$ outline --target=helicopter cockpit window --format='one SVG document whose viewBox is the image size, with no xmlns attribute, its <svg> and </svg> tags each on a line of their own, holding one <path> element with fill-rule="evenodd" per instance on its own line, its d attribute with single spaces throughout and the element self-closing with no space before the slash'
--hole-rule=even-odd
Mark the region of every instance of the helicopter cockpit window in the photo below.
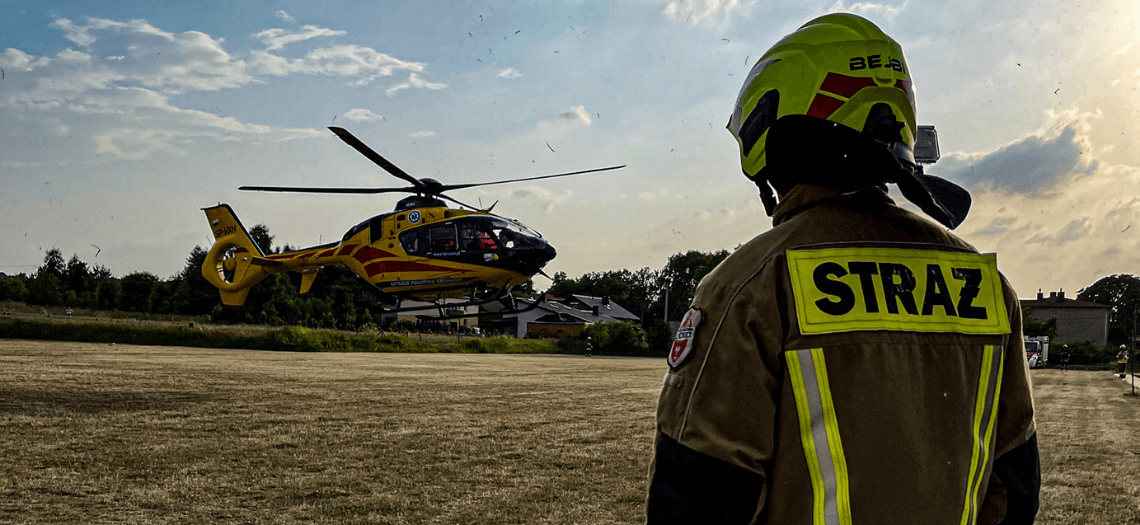
<svg viewBox="0 0 1140 525">
<path fill-rule="evenodd" d="M 500 241 L 502 246 L 508 249 L 515 249 L 516 239 L 523 237 L 542 237 L 537 233 L 522 225 L 502 220 L 497 219 L 492 222 L 491 227 L 493 233 Z"/>
<path fill-rule="evenodd" d="M 492 251 L 498 249 L 498 244 L 487 225 L 482 223 L 466 223 L 459 226 L 460 244 L 464 251 Z"/>
<path fill-rule="evenodd" d="M 445 225 L 431 228 L 428 233 L 430 238 L 430 251 L 434 253 L 446 253 L 458 251 L 458 245 L 456 241 L 456 231 L 454 225 Z"/>
<path fill-rule="evenodd" d="M 420 230 L 411 230 L 402 233 L 399 237 L 401 245 L 408 254 L 418 254 L 426 250 L 426 243 L 424 239 L 425 235 L 421 235 Z"/>
</svg>

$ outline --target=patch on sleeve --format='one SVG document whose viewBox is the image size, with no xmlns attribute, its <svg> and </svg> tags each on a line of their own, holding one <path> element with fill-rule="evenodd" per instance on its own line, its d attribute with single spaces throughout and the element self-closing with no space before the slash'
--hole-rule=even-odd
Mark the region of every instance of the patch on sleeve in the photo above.
<svg viewBox="0 0 1140 525">
<path fill-rule="evenodd" d="M 693 341 L 695 337 L 698 326 L 701 320 L 701 311 L 697 308 L 691 308 L 685 315 L 676 335 L 667 359 L 669 366 L 674 369 L 678 368 L 686 362 L 692 353 Z"/>
</svg>

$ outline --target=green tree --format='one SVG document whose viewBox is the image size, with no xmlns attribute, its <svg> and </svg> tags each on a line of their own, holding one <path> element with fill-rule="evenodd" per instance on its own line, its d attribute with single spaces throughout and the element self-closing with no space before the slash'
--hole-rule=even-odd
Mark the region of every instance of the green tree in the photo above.
<svg viewBox="0 0 1140 525">
<path fill-rule="evenodd" d="M 620 304 L 624 304 L 630 293 L 630 284 L 622 279 L 622 271 L 609 271 L 587 273 L 576 279 L 565 278 L 565 274 L 560 272 L 555 276 L 559 275 L 563 278 L 556 281 L 546 293 L 563 298 L 573 295 L 584 295 L 596 297 L 608 297 Z"/>
<path fill-rule="evenodd" d="M 27 292 L 27 288 L 26 283 L 27 279 L 24 274 L 17 275 L 0 278 L 0 301 L 14 301 L 21 302 L 26 300 Z"/>
<path fill-rule="evenodd" d="M 35 274 L 28 284 L 28 290 L 26 300 L 30 304 L 49 306 L 61 306 L 67 298 L 67 289 L 64 281 L 66 266 L 59 248 L 51 248 L 46 252 L 43 265 L 38 268 Z"/>
<path fill-rule="evenodd" d="M 120 284 L 121 289 L 120 306 L 123 310 L 137 312 L 155 312 L 154 298 L 159 287 L 160 281 L 158 277 L 148 272 L 134 272 L 121 279 Z"/>
<path fill-rule="evenodd" d="M 47 251 L 44 260 L 44 264 L 37 269 L 37 274 L 42 273 L 47 273 L 53 275 L 58 279 L 62 281 L 64 277 L 66 266 L 60 250 L 53 247 Z"/>
<path fill-rule="evenodd" d="M 119 309 L 122 295 L 122 288 L 120 280 L 108 277 L 99 279 L 95 292 L 95 307 L 102 310 L 112 310 Z"/>
<path fill-rule="evenodd" d="M 668 300 L 665 304 L 665 294 L 662 294 L 662 308 L 654 310 L 664 316 L 663 309 L 667 307 L 668 321 L 679 321 L 688 309 L 699 281 L 729 255 L 727 249 L 709 253 L 692 250 L 673 255 L 658 275 L 657 282 L 660 289 L 668 291 Z"/>
<path fill-rule="evenodd" d="M 1108 340 L 1110 344 L 1117 345 L 1127 343 L 1132 338 L 1134 321 L 1140 308 L 1140 280 L 1137 276 L 1126 274 L 1117 274 L 1103 278 L 1086 288 L 1080 290 L 1077 295 L 1077 299 L 1105 305 L 1111 307 L 1109 322 Z"/>
<path fill-rule="evenodd" d="M 645 355 L 649 348 L 646 332 L 636 324 L 624 322 L 608 322 L 606 323 L 595 323 L 586 327 L 579 333 L 578 338 L 584 340 L 590 338 L 594 352 L 601 354 L 616 355 Z"/>
<path fill-rule="evenodd" d="M 258 224 L 249 230 L 249 234 L 252 239 L 264 254 L 269 254 L 274 253 L 272 250 L 272 243 L 276 236 L 270 235 L 268 227 L 263 224 Z"/>
<path fill-rule="evenodd" d="M 62 305 L 66 297 L 66 292 L 60 279 L 53 272 L 47 271 L 38 271 L 28 284 L 27 290 L 26 301 L 30 304 L 48 306 L 58 306 Z"/>
<path fill-rule="evenodd" d="M 1032 316 L 1031 308 L 1026 308 L 1022 310 L 1023 318 L 1023 332 L 1025 336 L 1048 336 L 1051 341 L 1055 341 L 1057 334 L 1057 317 L 1052 316 L 1047 320 L 1042 320 L 1036 317 Z"/>
<path fill-rule="evenodd" d="M 171 312 L 190 315 L 200 315 L 209 314 L 220 300 L 217 289 L 211 285 L 206 280 L 202 273 L 202 267 L 209 252 L 196 245 L 191 251 L 186 260 L 186 265 L 180 273 L 167 282 L 172 291 L 169 304 L 166 308 Z"/>
<path fill-rule="evenodd" d="M 69 294 L 67 303 L 74 306 L 95 307 L 95 279 L 87 264 L 81 260 L 74 254 L 65 267 L 62 281 Z"/>
</svg>

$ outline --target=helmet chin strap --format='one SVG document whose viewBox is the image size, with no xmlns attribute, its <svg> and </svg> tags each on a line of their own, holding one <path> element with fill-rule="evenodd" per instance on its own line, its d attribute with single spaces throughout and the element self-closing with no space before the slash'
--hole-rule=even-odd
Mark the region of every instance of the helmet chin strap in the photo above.
<svg viewBox="0 0 1140 525">
<path fill-rule="evenodd" d="M 964 221 L 972 204 L 968 191 L 947 180 L 923 173 L 922 167 L 916 164 L 912 153 L 904 143 L 894 142 L 889 145 L 860 132 L 836 123 L 802 115 L 788 115 L 777 120 L 768 131 L 766 139 L 767 164 L 754 179 L 760 190 L 761 199 L 769 216 L 774 213 L 776 202 L 772 189 L 782 196 L 797 184 L 806 183 L 833 188 L 844 193 L 852 193 L 884 183 L 895 183 L 904 197 L 929 216 L 950 229 L 954 229 Z"/>
</svg>

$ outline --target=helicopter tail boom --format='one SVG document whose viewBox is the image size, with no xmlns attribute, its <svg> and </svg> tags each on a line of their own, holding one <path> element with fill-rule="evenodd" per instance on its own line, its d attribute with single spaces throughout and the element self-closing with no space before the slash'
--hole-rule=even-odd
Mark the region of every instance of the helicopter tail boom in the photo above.
<svg viewBox="0 0 1140 525">
<path fill-rule="evenodd" d="M 260 249 L 251 237 L 228 204 L 220 204 L 213 207 L 203 209 L 211 226 L 215 241 L 208 253 L 202 267 L 202 273 L 206 280 L 219 290 L 223 304 L 230 305 L 242 305 L 250 288 L 273 272 L 263 263 L 266 259 Z"/>
</svg>

